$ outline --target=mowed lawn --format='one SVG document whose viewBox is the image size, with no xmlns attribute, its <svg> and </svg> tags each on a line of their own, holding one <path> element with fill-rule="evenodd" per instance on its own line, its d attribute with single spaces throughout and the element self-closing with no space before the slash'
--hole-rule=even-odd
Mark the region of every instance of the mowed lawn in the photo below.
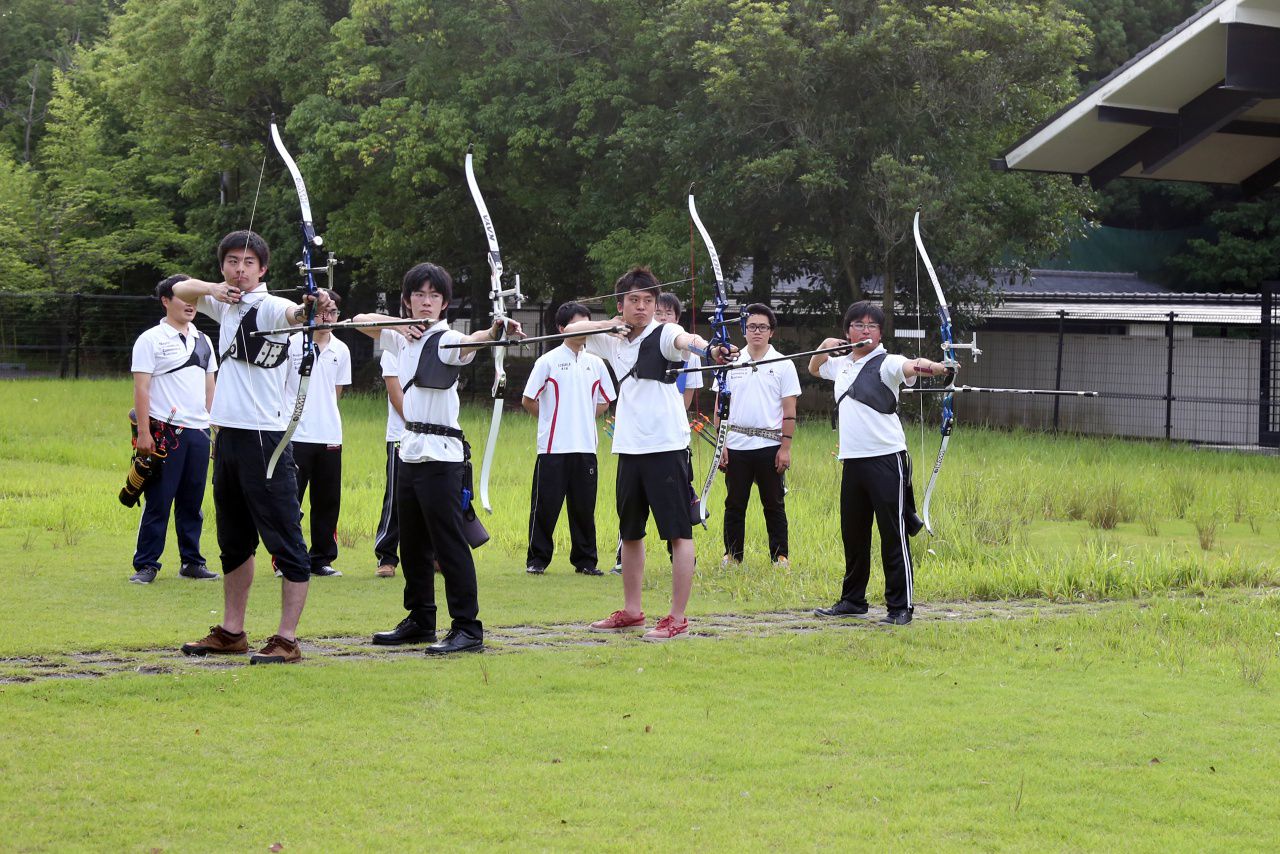
<svg viewBox="0 0 1280 854">
<path fill-rule="evenodd" d="M 1280 460 L 1166 446 L 957 429 L 934 503 L 940 537 L 916 540 L 919 619 L 905 631 L 858 626 L 771 635 L 766 612 L 831 602 L 842 575 L 830 430 L 801 424 L 791 486 L 792 568 L 770 568 L 756 508 L 749 515 L 747 563 L 721 571 L 718 512 L 698 538 L 699 574 L 690 615 L 760 613 L 760 637 L 742 633 L 659 646 L 620 639 L 599 647 L 573 643 L 438 662 L 414 655 L 311 659 L 296 667 L 207 669 L 0 684 L 0 850 L 291 850 L 420 849 L 859 848 L 901 843 L 920 848 L 1272 849 L 1277 835 L 1277 661 Z M 30 655 L 56 661 L 74 651 L 174 649 L 220 619 L 221 583 L 179 580 L 172 541 L 159 582 L 149 587 L 127 584 L 138 513 L 115 501 L 127 463 L 127 381 L 0 383 L 0 680 L 30 673 Z M 490 627 L 588 622 L 620 605 L 620 579 L 573 575 L 561 529 L 557 564 L 541 579 L 524 575 L 523 546 L 533 448 L 532 419 L 507 412 L 494 480 L 493 541 L 478 551 L 482 617 Z M 401 579 L 374 579 L 371 540 L 382 490 L 381 400 L 347 400 L 341 578 L 316 581 L 302 624 L 303 637 L 363 637 L 400 619 Z M 933 602 L 1014 598 L 1102 601 L 1073 615 L 945 622 Z M 279 582 L 262 573 L 250 603 L 250 636 L 271 634 L 278 611 Z M 660 547 L 650 552 L 646 610 L 660 617 L 670 594 L 668 562 Z M 599 547 L 606 566 L 613 546 L 612 461 L 602 453 Z M 488 414 L 468 409 L 463 426 L 482 443 Z M 205 554 L 217 569 L 212 507 L 207 505 Z"/>
</svg>

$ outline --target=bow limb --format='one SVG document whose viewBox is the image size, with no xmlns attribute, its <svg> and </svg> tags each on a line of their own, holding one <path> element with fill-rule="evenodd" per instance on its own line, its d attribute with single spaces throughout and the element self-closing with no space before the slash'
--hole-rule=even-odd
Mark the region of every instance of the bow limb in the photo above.
<svg viewBox="0 0 1280 854">
<path fill-rule="evenodd" d="M 942 398 L 941 445 L 926 490 L 921 513 L 926 528 L 932 537 L 934 533 L 930 516 L 931 499 L 938 479 L 954 425 L 954 369 L 948 369 L 947 385 Z M 938 312 L 943 354 L 946 362 L 954 362 L 953 330 L 949 309 L 933 264 L 925 248 L 920 229 L 920 212 L 917 208 L 913 224 L 913 232 L 917 251 L 933 285 L 938 302 Z"/>
<path fill-rule="evenodd" d="M 301 210 L 302 258 L 298 265 L 303 281 L 302 294 L 313 298 L 307 305 L 305 322 L 303 328 L 302 358 L 299 364 L 299 379 L 298 392 L 286 430 L 268 462 L 266 477 L 270 479 L 280 458 L 295 432 L 302 416 L 315 357 L 314 341 L 317 286 L 315 282 L 312 250 L 323 247 L 323 240 L 315 231 L 308 192 L 299 168 L 285 146 L 273 116 L 270 125 L 271 139 L 293 178 Z M 331 255 L 327 269 L 331 278 L 335 262 Z"/>
<path fill-rule="evenodd" d="M 488 247 L 488 263 L 490 270 L 490 297 L 494 324 L 500 324 L 499 341 L 505 340 L 507 315 L 506 298 L 514 297 L 515 307 L 520 308 L 522 298 L 517 277 L 513 288 L 504 290 L 502 286 L 503 265 L 495 229 L 475 176 L 473 162 L 473 148 L 469 146 L 465 160 L 465 170 L 468 186 L 482 223 Z M 479 491 L 482 506 L 487 513 L 492 513 L 488 487 L 502 417 L 506 379 L 504 364 L 506 347 L 492 347 L 495 374 L 491 392 L 493 406 L 488 437 L 482 462 Z"/>
</svg>

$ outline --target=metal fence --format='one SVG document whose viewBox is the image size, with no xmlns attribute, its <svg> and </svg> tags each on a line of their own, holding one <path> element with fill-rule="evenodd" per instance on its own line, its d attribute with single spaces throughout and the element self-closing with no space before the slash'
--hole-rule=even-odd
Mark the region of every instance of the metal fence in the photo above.
<svg viewBox="0 0 1280 854">
<path fill-rule="evenodd" d="M 1237 445 L 1280 445 L 1280 308 L 1271 289 L 1265 293 L 1259 325 L 1226 327 L 1192 313 L 1170 312 L 1155 323 L 1149 313 L 1134 318 L 1096 306 L 1063 308 L 1041 322 L 991 321 L 980 332 L 985 355 L 976 362 L 965 361 L 961 382 L 976 386 L 1096 390 L 1099 398 L 966 395 L 957 400 L 957 414 L 964 422 L 1059 431 Z M 150 297 L 91 295 L 25 295 L 0 293 L 0 377 L 102 377 L 128 374 L 133 340 L 162 316 L 157 303 Z M 775 345 L 783 352 L 811 348 L 839 324 L 830 317 L 782 315 Z M 356 388 L 382 389 L 371 338 L 343 330 L 338 333 L 351 349 Z M 508 356 L 509 398 L 515 399 L 542 346 L 513 350 Z M 487 396 L 492 373 L 486 355 L 479 356 L 463 374 L 462 389 L 466 396 Z M 809 378 L 801 365 L 803 412 L 824 412 L 831 406 L 830 388 Z M 547 304 L 531 304 L 515 313 L 530 335 L 546 333 Z M 216 338 L 216 326 L 201 314 L 195 325 Z M 900 349 L 911 351 L 923 346 L 919 340 L 900 342 Z M 466 320 L 455 320 L 455 328 L 468 328 Z M 458 316 L 470 314 L 466 306 L 459 306 Z"/>
</svg>

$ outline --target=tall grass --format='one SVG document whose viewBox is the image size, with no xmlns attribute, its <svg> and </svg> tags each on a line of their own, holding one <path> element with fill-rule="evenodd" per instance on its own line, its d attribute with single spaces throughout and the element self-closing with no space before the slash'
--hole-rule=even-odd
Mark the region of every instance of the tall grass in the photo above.
<svg viewBox="0 0 1280 854">
<path fill-rule="evenodd" d="M 1276 583 L 1280 569 L 1273 545 L 1280 540 L 1280 516 L 1271 497 L 1280 493 L 1280 459 L 1239 454 L 1201 452 L 1179 445 L 993 431 L 964 427 L 954 434 L 931 507 L 936 536 L 913 539 L 918 599 L 1042 596 L 1064 599 L 1143 595 L 1158 590 Z M 130 458 L 126 414 L 131 402 L 128 381 L 15 381 L 0 384 L 0 528 L 20 530 L 20 540 L 68 547 L 101 531 L 127 535 L 136 528 L 139 510 L 123 508 L 116 499 Z M 788 606 L 831 599 L 845 570 L 839 523 L 840 463 L 832 457 L 836 437 L 823 422 L 803 422 L 796 433 L 787 501 L 791 567 L 780 571 L 769 564 L 763 521 L 755 498 L 748 510 L 746 559 L 742 566 L 721 570 L 723 481 L 713 490 L 709 529 L 696 529 L 699 585 L 744 600 Z M 381 395 L 348 395 L 341 403 L 345 432 L 343 502 L 339 536 L 344 550 L 372 555 L 371 543 L 381 503 L 384 465 L 383 424 L 385 405 Z M 477 558 L 523 565 L 530 482 L 536 452 L 534 420 L 519 411 L 505 414 L 490 487 L 495 513 L 483 519 L 493 538 Z M 607 564 L 617 536 L 613 489 L 615 463 L 602 436 L 597 528 L 601 564 Z M 462 427 L 479 445 L 487 431 L 488 407 L 464 407 Z M 651 538 L 649 564 L 653 585 L 664 585 L 669 563 L 662 548 Z M 695 478 L 699 483 L 711 461 L 701 442 L 695 444 Z M 567 524 L 562 521 L 556 535 L 557 558 L 568 555 Z M 921 501 L 930 466 L 917 464 L 916 500 Z M 936 453 L 935 435 L 923 452 L 912 442 L 913 457 L 931 461 Z M 206 530 L 212 532 L 214 507 L 206 494 Z"/>
</svg>

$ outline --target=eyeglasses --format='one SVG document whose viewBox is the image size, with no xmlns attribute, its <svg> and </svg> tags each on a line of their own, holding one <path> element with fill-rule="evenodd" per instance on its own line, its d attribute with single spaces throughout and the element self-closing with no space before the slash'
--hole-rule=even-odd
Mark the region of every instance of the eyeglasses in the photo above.
<svg viewBox="0 0 1280 854">
<path fill-rule="evenodd" d="M 749 332 L 763 332 L 770 331 L 773 327 L 766 324 L 748 324 L 745 329 Z"/>
<path fill-rule="evenodd" d="M 861 332 L 866 332 L 880 328 L 880 325 L 876 323 L 871 323 L 855 322 L 850 324 L 850 327 Z"/>
</svg>

